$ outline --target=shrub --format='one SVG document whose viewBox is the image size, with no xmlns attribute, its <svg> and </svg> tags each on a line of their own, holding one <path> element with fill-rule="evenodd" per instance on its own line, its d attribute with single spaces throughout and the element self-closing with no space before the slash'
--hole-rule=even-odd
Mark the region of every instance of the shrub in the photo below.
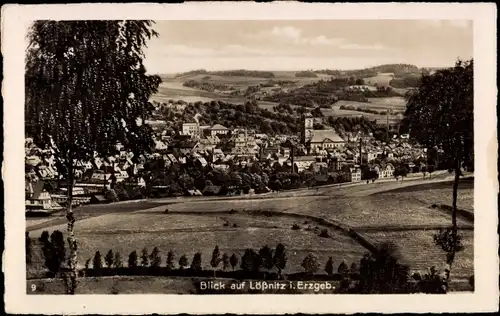
<svg viewBox="0 0 500 316">
<path fill-rule="evenodd" d="M 101 255 L 99 251 L 96 251 L 96 252 L 93 259 L 93 268 L 95 271 L 99 271 L 102 267 L 102 260 Z"/>
<path fill-rule="evenodd" d="M 164 211 L 164 213 L 169 213 L 169 209 L 167 207 Z"/>
<path fill-rule="evenodd" d="M 167 255 L 166 263 L 166 267 L 170 270 L 176 269 L 175 268 L 175 255 L 173 251 L 171 250 L 170 250 Z"/>
<path fill-rule="evenodd" d="M 141 266 L 144 267 L 148 267 L 149 265 L 149 256 L 148 251 L 146 247 L 145 246 L 142 250 L 141 257 Z"/>
<path fill-rule="evenodd" d="M 191 265 L 191 269 L 198 271 L 201 271 L 202 269 L 202 262 L 201 253 L 197 252 L 193 257 L 193 259 Z"/>
<path fill-rule="evenodd" d="M 239 259 L 237 255 L 233 253 L 230 258 L 230 263 L 234 272 L 235 268 L 237 265 L 239 261 Z"/>
<path fill-rule="evenodd" d="M 293 224 L 292 226 L 292 230 L 300 230 L 300 226 L 297 224 Z"/>
<path fill-rule="evenodd" d="M 349 273 L 349 269 L 345 261 L 344 261 L 339 265 L 338 269 L 338 273 L 342 275 L 345 275 Z"/>
<path fill-rule="evenodd" d="M 317 256 L 311 253 L 305 257 L 303 261 L 302 266 L 307 273 L 310 274 L 314 274 L 318 270 L 320 265 L 319 260 Z"/>
<path fill-rule="evenodd" d="M 91 258 L 88 258 L 85 263 L 85 270 L 88 270 L 90 266 Z"/>
<path fill-rule="evenodd" d="M 114 258 L 113 263 L 114 261 L 114 266 L 115 268 L 119 268 L 123 267 L 123 265 L 121 255 L 119 252 L 116 252 Z"/>
<path fill-rule="evenodd" d="M 49 240 L 49 235 L 48 231 L 44 230 L 39 238 L 39 241 L 42 243 L 44 243 Z"/>
<path fill-rule="evenodd" d="M 104 260 L 108 268 L 111 268 L 113 264 L 114 260 L 114 255 L 111 249 L 107 252 L 107 253 Z"/>
<path fill-rule="evenodd" d="M 182 269 L 183 269 L 188 266 L 188 260 L 186 256 L 184 255 L 180 257 L 179 262 L 179 268 Z"/>
<path fill-rule="evenodd" d="M 273 257 L 273 253 L 271 249 L 266 245 L 259 250 L 259 254 L 261 258 L 262 264 L 263 267 L 269 270 L 271 270 L 274 266 Z"/>
<path fill-rule="evenodd" d="M 230 259 L 230 258 L 225 252 L 222 257 L 223 269 L 223 271 L 226 271 L 231 266 Z"/>
<path fill-rule="evenodd" d="M 65 259 L 65 244 L 63 235 L 60 231 L 56 230 L 50 235 L 50 240 L 45 236 L 43 237 L 44 243 L 42 250 L 44 257 L 45 261 L 45 265 L 49 271 L 55 274 L 60 271 L 61 266 Z"/>
<path fill-rule="evenodd" d="M 354 261 L 351 265 L 350 270 L 351 273 L 357 273 L 358 271 L 358 267 L 356 263 Z"/>
<path fill-rule="evenodd" d="M 128 267 L 131 268 L 136 268 L 138 265 L 138 256 L 136 251 L 132 251 L 129 255 L 128 262 Z"/>
<path fill-rule="evenodd" d="M 229 214 L 236 214 L 237 212 L 237 210 L 233 209 L 232 208 L 229 212 Z"/>
<path fill-rule="evenodd" d="M 329 257 L 329 258 L 325 266 L 325 271 L 328 275 L 332 275 L 333 273 L 333 261 L 332 257 Z"/>
<path fill-rule="evenodd" d="M 238 228 L 238 224 L 237 223 L 233 223 L 232 227 L 236 228 L 237 226 Z"/>
<path fill-rule="evenodd" d="M 249 249 L 246 249 L 244 254 L 241 260 L 241 268 L 244 272 L 249 273 L 253 273 L 258 272 L 262 262 L 260 255 L 256 253 L 253 249 L 247 248 Z"/>
<path fill-rule="evenodd" d="M 277 245 L 274 255 L 273 259 L 274 265 L 278 270 L 278 273 L 280 277 L 282 272 L 286 266 L 287 260 L 287 255 L 286 250 L 284 245 L 280 243 L 280 244 Z"/>
<path fill-rule="evenodd" d="M 321 237 L 325 238 L 329 238 L 330 236 L 329 230 L 327 229 L 322 229 L 319 235 Z"/>
<path fill-rule="evenodd" d="M 220 255 L 219 247 L 216 245 L 213 251 L 212 256 L 210 263 L 211 265 L 214 269 L 218 268 L 219 265 L 221 260 Z"/>
<path fill-rule="evenodd" d="M 156 247 L 154 247 L 154 248 L 150 255 L 150 266 L 154 268 L 156 268 L 160 267 L 161 263 L 161 257 L 159 249 Z"/>
</svg>

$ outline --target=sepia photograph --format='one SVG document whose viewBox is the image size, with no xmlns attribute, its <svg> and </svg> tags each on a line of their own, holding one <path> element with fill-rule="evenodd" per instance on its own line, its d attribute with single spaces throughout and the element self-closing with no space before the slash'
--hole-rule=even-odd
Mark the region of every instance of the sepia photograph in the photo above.
<svg viewBox="0 0 500 316">
<path fill-rule="evenodd" d="M 193 13 L 162 19 L 160 14 L 99 17 L 77 12 L 69 16 L 25 18 L 17 36 L 19 75 L 18 121 L 16 150 L 23 146 L 25 151 L 14 158 L 19 168 L 24 154 L 24 211 L 21 219 L 22 198 L 20 173 L 16 172 L 16 210 L 6 205 L 6 215 L 16 212 L 15 246 L 24 242 L 23 271 L 16 273 L 25 278 L 24 295 L 40 301 L 54 294 L 63 300 L 70 295 L 102 295 L 115 299 L 122 294 L 177 295 L 186 303 L 188 298 L 260 297 L 323 296 L 359 298 L 392 294 L 441 294 L 430 298 L 477 294 L 479 266 L 477 231 L 486 222 L 497 223 L 496 126 L 477 130 L 478 105 L 490 117 L 495 114 L 495 97 L 477 104 L 477 21 L 482 15 L 458 14 L 458 18 L 412 17 L 316 18 L 310 15 L 245 18 L 243 7 L 232 19 L 230 13 L 199 18 Z M 476 141 L 489 131 L 495 132 L 487 148 Z M 482 262 L 497 269 L 486 278 L 498 279 L 498 256 L 495 262 Z M 6 50 L 5 33 L 15 31 L 2 26 L 2 52 Z M 498 239 L 492 239 L 488 252 L 498 246 Z M 252 4 L 257 16 L 262 4 Z M 498 282 L 493 294 L 498 304 Z M 5 123 L 10 110 L 7 96 Z"/>
</svg>

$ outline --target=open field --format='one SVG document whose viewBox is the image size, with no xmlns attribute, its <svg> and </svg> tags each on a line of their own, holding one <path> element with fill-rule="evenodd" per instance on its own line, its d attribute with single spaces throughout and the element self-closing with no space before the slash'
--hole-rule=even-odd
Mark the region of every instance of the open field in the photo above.
<svg viewBox="0 0 500 316">
<path fill-rule="evenodd" d="M 441 271 L 445 268 L 445 252 L 443 251 L 434 244 L 433 235 L 438 231 L 432 230 L 421 230 L 423 231 L 391 232 L 383 232 L 365 233 L 365 235 L 374 240 L 381 242 L 393 242 L 400 247 L 401 258 L 403 262 L 410 265 L 413 270 L 425 273 L 430 266 L 434 266 Z M 463 236 L 462 243 L 464 250 L 457 253 L 452 269 L 452 277 L 459 278 L 467 278 L 474 274 L 474 266 L 473 262 L 474 258 L 473 245 L 473 231 L 463 230 L 459 230 L 459 234 Z"/>
<path fill-rule="evenodd" d="M 389 83 L 393 78 L 394 77 L 393 74 L 380 73 L 376 76 L 372 77 L 364 78 L 365 83 L 369 85 L 373 85 L 378 84 L 376 85 L 382 86 L 389 85 Z"/>
<path fill-rule="evenodd" d="M 450 226 L 450 215 L 429 207 L 436 197 L 444 197 L 452 184 L 448 182 L 429 182 L 425 184 L 409 186 L 409 182 L 426 183 L 422 180 L 413 180 L 404 184 L 392 182 L 349 186 L 343 188 L 327 187 L 303 191 L 312 194 L 301 196 L 273 196 L 254 199 L 169 199 L 147 202 L 146 206 L 141 203 L 130 203 L 114 205 L 95 205 L 78 208 L 77 214 L 85 215 L 75 225 L 79 243 L 79 261 L 81 265 L 99 249 L 103 255 L 110 249 L 120 252 L 125 260 L 129 253 L 134 250 L 140 252 L 146 246 L 149 252 L 156 246 L 161 250 L 164 261 L 167 252 L 172 249 L 178 258 L 184 254 L 191 260 L 195 252 L 201 251 L 203 265 L 207 268 L 214 246 L 218 245 L 222 252 L 242 254 L 245 248 L 258 249 L 266 244 L 273 248 L 281 241 L 290 252 L 286 273 L 302 271 L 300 265 L 304 257 L 310 252 L 317 254 L 323 267 L 328 257 L 333 256 L 336 267 L 343 259 L 349 264 L 358 261 L 368 250 L 341 230 L 329 228 L 330 238 L 319 237 L 318 233 L 324 226 L 321 219 L 342 227 L 351 227 L 373 244 L 383 241 L 392 241 L 401 246 L 402 255 L 415 271 L 442 263 L 445 254 L 432 242 L 432 235 L 438 228 Z M 458 224 L 471 240 L 464 239 L 465 249 L 460 255 L 456 273 L 465 276 L 473 275 L 472 222 L 459 218 Z M 58 229 L 64 232 L 66 228 L 63 216 L 48 224 L 29 227 L 31 237 L 38 237 L 44 229 L 50 231 Z M 472 188 L 463 180 L 459 193 L 462 203 L 472 204 Z M 291 230 L 293 224 L 299 225 L 300 229 Z M 228 214 L 231 209 L 238 210 L 233 214 Z M 398 194 L 388 190 L 402 190 Z M 273 212 L 268 214 L 254 211 L 266 211 Z M 169 214 L 164 213 L 165 208 L 169 208 Z"/>
</svg>

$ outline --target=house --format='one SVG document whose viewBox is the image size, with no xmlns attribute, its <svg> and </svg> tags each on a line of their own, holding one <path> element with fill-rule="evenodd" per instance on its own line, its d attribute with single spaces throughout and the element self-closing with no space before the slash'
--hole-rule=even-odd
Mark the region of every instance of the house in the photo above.
<svg viewBox="0 0 500 316">
<path fill-rule="evenodd" d="M 198 123 L 183 123 L 182 126 L 182 135 L 188 135 L 193 137 L 201 135 L 200 134 L 200 127 Z"/>
<path fill-rule="evenodd" d="M 312 164 L 316 162 L 316 158 L 313 156 L 296 156 L 298 157 L 294 157 L 294 163 L 297 168 L 297 172 L 300 172 L 309 168 Z M 291 159 L 289 159 L 286 161 L 291 163 Z"/>
<path fill-rule="evenodd" d="M 346 166 L 341 170 L 344 171 L 346 173 L 350 182 L 360 182 L 361 180 L 361 169 L 358 167 Z"/>
<path fill-rule="evenodd" d="M 52 200 L 51 196 L 45 187 L 45 181 L 40 180 L 35 183 L 31 182 L 25 182 L 25 197 L 26 195 L 25 203 L 26 211 L 41 210 L 47 211 L 54 210 L 63 209 L 60 205 L 53 201 Z"/>
<path fill-rule="evenodd" d="M 209 129 L 211 137 L 218 135 L 226 135 L 229 133 L 229 129 L 220 124 L 215 124 Z"/>
<path fill-rule="evenodd" d="M 315 150 L 316 148 L 326 150 L 341 147 L 345 145 L 345 141 L 337 134 L 335 130 L 331 129 L 326 129 L 324 130 L 313 130 L 309 131 L 309 134 L 312 135 L 308 143 L 309 143 L 311 150 Z"/>
</svg>

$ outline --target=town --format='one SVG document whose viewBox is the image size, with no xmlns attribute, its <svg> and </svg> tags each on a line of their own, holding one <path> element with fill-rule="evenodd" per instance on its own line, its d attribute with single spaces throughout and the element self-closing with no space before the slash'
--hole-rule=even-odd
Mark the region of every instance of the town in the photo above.
<svg viewBox="0 0 500 316">
<path fill-rule="evenodd" d="M 385 180 L 403 181 L 405 177 L 418 174 L 424 178 L 435 170 L 436 164 L 428 165 L 427 149 L 410 141 L 408 134 L 394 135 L 389 143 L 378 141 L 371 135 L 355 136 L 347 140 L 342 139 L 334 129 L 314 130 L 315 119 L 309 115 L 304 115 L 301 135 L 278 135 L 272 136 L 244 128 L 231 129 L 219 124 L 211 126 L 202 125 L 197 122 L 184 122 L 181 129 L 173 135 L 168 135 L 160 129 L 156 130 L 154 152 L 135 158 L 133 153 L 125 151 L 120 144 L 116 145 L 117 154 L 103 158 L 96 155 L 92 161 L 75 161 L 75 181 L 73 189 L 73 205 L 114 202 L 124 200 L 154 197 L 225 195 L 238 195 L 295 189 L 323 185 Z M 55 158 L 50 151 L 38 149 L 28 137 L 25 144 L 26 154 L 26 211 L 30 213 L 59 211 L 67 202 L 67 181 L 58 175 Z"/>
</svg>

